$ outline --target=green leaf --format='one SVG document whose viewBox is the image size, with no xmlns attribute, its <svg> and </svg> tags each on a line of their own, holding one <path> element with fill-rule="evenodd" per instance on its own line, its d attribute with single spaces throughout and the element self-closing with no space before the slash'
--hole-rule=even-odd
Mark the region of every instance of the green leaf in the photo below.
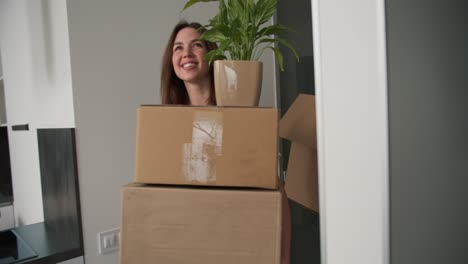
<svg viewBox="0 0 468 264">
<path fill-rule="evenodd" d="M 284 71 L 283 56 L 279 49 L 278 48 L 270 47 L 266 47 L 270 49 L 274 52 L 274 53 L 280 67 L 280 70 L 283 71 Z"/>
<path fill-rule="evenodd" d="M 201 35 L 200 39 L 205 40 L 212 42 L 220 42 L 225 40 L 226 38 L 226 37 L 220 30 L 214 29 L 212 29 L 205 32 Z"/>
<path fill-rule="evenodd" d="M 225 40 L 218 45 L 218 49 L 217 49 L 210 51 L 206 54 L 205 53 L 205 58 L 208 62 L 211 65 L 214 60 L 216 60 L 227 59 L 227 58 L 224 53 L 228 48 L 230 44 L 230 42 L 229 40 Z"/>
<path fill-rule="evenodd" d="M 208 61 L 209 65 L 211 65 L 213 61 L 218 60 L 222 60 L 226 59 L 226 57 L 223 52 L 220 52 L 220 50 L 213 50 L 205 54 L 205 60 Z"/>
<path fill-rule="evenodd" d="M 257 32 L 256 37 L 258 39 L 265 36 L 274 35 L 279 35 L 284 33 L 288 28 L 285 27 L 281 25 L 273 25 L 262 28 L 260 31 Z"/>
<path fill-rule="evenodd" d="M 273 38 L 264 38 L 259 41 L 258 44 L 263 43 L 276 43 L 276 42 L 281 44 L 289 48 L 293 53 L 297 61 L 299 61 L 299 57 L 297 53 L 291 44 L 287 41 L 283 39 Z"/>
<path fill-rule="evenodd" d="M 256 13 L 254 22 L 256 26 L 259 26 L 269 21 L 273 16 L 275 12 L 277 3 L 277 0 L 258 0 L 255 7 Z"/>
<path fill-rule="evenodd" d="M 298 62 L 299 62 L 299 57 L 296 51 L 290 42 L 287 41 L 283 39 L 277 39 L 279 43 L 285 46 L 291 50 L 295 57 Z"/>
<path fill-rule="evenodd" d="M 230 39 L 227 39 L 219 43 L 218 49 L 222 51 L 223 52 L 229 49 L 230 46 L 232 42 Z"/>
<path fill-rule="evenodd" d="M 234 43 L 238 43 L 241 47 L 244 43 L 245 40 L 242 35 L 246 33 L 242 31 L 242 23 L 239 18 L 235 18 L 229 25 L 230 30 L 229 34 L 231 35 L 229 36 Z"/>
</svg>

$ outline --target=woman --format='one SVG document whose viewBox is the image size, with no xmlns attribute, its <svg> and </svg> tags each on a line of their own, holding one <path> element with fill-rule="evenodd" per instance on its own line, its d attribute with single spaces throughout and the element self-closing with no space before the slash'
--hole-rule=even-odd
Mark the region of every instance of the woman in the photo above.
<svg viewBox="0 0 468 264">
<path fill-rule="evenodd" d="M 162 104 L 169 104 L 198 105 L 216 105 L 214 90 L 213 71 L 211 66 L 204 59 L 205 54 L 218 46 L 214 43 L 199 40 L 202 32 L 202 26 L 198 23 L 190 23 L 183 21 L 177 24 L 173 30 L 167 43 L 162 63 L 161 82 L 161 86 Z"/>
<path fill-rule="evenodd" d="M 213 70 L 204 59 L 205 54 L 218 46 L 214 43 L 199 40 L 202 32 L 202 26 L 198 23 L 189 23 L 181 20 L 174 28 L 167 43 L 162 63 L 161 86 L 162 104 L 169 104 L 196 105 L 216 105 L 213 75 Z M 291 232 L 290 211 L 287 196 L 284 190 L 283 183 L 279 187 L 283 195 L 282 206 L 282 223 L 281 264 L 290 264 L 290 246 Z"/>
</svg>

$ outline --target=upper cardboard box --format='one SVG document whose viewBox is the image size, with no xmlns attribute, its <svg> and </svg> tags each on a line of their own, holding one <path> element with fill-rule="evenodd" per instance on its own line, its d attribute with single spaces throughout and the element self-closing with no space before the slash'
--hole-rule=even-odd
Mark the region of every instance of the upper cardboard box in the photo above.
<svg viewBox="0 0 468 264">
<path fill-rule="evenodd" d="M 199 107 L 177 106 L 141 106 L 138 110 L 137 139 L 136 145 L 135 182 L 144 183 L 250 187 L 255 187 L 277 189 L 277 164 L 278 112 L 275 108 L 223 107 Z"/>
</svg>

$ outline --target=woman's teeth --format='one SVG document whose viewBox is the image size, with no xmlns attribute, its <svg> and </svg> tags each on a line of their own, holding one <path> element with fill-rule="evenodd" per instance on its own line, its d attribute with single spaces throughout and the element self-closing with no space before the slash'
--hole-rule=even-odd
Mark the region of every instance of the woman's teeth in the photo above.
<svg viewBox="0 0 468 264">
<path fill-rule="evenodd" d="M 185 63 L 187 64 L 183 64 L 182 67 L 182 68 L 187 69 L 192 68 L 196 65 L 193 63 Z"/>
</svg>

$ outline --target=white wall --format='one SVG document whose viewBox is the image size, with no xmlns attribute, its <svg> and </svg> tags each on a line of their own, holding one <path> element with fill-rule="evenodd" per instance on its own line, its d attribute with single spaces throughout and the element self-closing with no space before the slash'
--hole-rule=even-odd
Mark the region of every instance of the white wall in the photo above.
<svg viewBox="0 0 468 264">
<path fill-rule="evenodd" d="M 49 127 L 74 127 L 73 104 L 72 99 L 67 24 L 65 13 L 66 3 L 62 0 L 29 1 L 23 0 L 1 0 L 0 5 L 0 42 L 4 81 L 8 125 L 29 124 L 29 131 L 13 132 L 9 129 L 9 134 L 13 181 L 14 201 L 16 221 L 18 225 L 28 224 L 43 221 L 43 215 L 36 128 Z"/>
<path fill-rule="evenodd" d="M 3 125 L 7 123 L 5 103 L 5 96 L 3 78 L 1 74 L 0 76 L 0 124 Z"/>
<path fill-rule="evenodd" d="M 1 52 L 1 45 L 0 48 L 0 77 L 4 76 L 3 75 L 3 69 L 1 61 L 2 61 Z M 0 33 L 1 35 L 1 30 Z"/>
<path fill-rule="evenodd" d="M 185 0 L 143 1 L 88 0 L 86 1 L 68 1 L 68 11 L 73 89 L 75 109 L 78 161 L 86 263 L 117 263 L 119 254 L 98 255 L 96 236 L 98 232 L 120 226 L 120 188 L 133 180 L 136 116 L 136 109 L 141 104 L 160 104 L 160 66 L 162 53 L 171 30 L 181 17 L 179 12 L 185 3 Z M 274 105 L 275 100 L 273 71 L 274 67 L 271 56 L 265 63 L 265 80 L 262 101 L 263 105 Z M 189 20 L 205 23 L 217 9 L 216 3 L 194 5 L 183 17 Z"/>
<path fill-rule="evenodd" d="M 1 44 L 0 46 L 0 124 L 2 124 L 6 123 L 7 118 L 6 120 L 5 101 L 4 95 L 3 76 L 2 62 L 1 53 Z M 1 37 L 1 33 L 0 31 L 0 35 Z"/>
<path fill-rule="evenodd" d="M 316 84 L 319 173 L 321 251 L 322 264 L 379 264 L 388 263 L 388 162 L 387 107 L 384 6 L 384 0 L 312 0 L 314 45 Z"/>
</svg>

